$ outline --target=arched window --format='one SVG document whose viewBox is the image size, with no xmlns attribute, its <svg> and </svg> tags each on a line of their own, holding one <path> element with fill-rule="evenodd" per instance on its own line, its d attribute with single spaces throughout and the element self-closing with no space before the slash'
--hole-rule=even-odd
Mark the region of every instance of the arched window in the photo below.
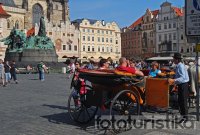
<svg viewBox="0 0 200 135">
<path fill-rule="evenodd" d="M 14 21 L 12 20 L 10 24 L 10 28 L 13 28 L 14 26 Z"/>
<path fill-rule="evenodd" d="M 38 4 L 33 5 L 32 10 L 32 24 L 34 27 L 36 23 L 39 24 L 40 20 L 40 19 L 44 14 L 43 9 L 41 5 L 37 3 Z"/>
<path fill-rule="evenodd" d="M 10 20 L 7 20 L 7 28 L 11 28 L 10 24 Z"/>
<path fill-rule="evenodd" d="M 19 29 L 19 23 L 18 19 L 15 23 L 15 28 L 18 29 Z"/>
</svg>

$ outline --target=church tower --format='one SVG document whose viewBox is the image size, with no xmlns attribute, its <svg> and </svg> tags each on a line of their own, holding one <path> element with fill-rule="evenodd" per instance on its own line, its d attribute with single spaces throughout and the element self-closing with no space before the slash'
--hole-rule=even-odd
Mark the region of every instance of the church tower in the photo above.
<svg viewBox="0 0 200 135">
<path fill-rule="evenodd" d="M 68 5 L 69 1 L 70 0 L 62 0 L 63 11 L 61 12 L 63 12 L 62 16 L 62 20 L 65 21 L 63 22 L 70 21 L 69 12 L 69 3 Z"/>
<path fill-rule="evenodd" d="M 22 7 L 24 9 L 28 10 L 28 0 L 23 0 Z"/>
</svg>

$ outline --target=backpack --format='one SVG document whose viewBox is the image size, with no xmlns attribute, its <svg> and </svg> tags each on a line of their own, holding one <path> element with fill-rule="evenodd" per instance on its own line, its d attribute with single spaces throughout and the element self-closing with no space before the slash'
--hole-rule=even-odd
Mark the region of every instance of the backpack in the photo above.
<svg viewBox="0 0 200 135">
<path fill-rule="evenodd" d="M 42 71 L 43 69 L 43 65 L 44 64 L 40 63 L 37 65 L 38 71 Z"/>
</svg>

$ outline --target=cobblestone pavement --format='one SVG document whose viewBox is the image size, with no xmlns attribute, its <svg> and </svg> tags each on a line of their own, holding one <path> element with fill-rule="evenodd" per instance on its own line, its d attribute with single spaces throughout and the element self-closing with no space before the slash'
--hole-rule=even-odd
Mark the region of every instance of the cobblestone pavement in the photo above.
<svg viewBox="0 0 200 135">
<path fill-rule="evenodd" d="M 80 135 L 89 134 L 100 134 L 104 132 L 95 129 L 93 123 L 86 125 L 79 125 L 70 119 L 67 110 L 67 102 L 69 94 L 71 90 L 69 88 L 70 80 L 66 79 L 66 75 L 60 74 L 52 74 L 46 75 L 46 79 L 44 82 L 40 82 L 37 75 L 27 74 L 29 75 L 18 75 L 19 80 L 19 84 L 14 84 L 14 81 L 6 87 L 0 86 L 0 135 L 71 135 L 82 134 Z M 200 125 L 197 123 L 197 130 L 136 130 L 132 130 L 121 133 L 122 134 L 134 134 L 141 135 L 139 134 L 153 135 L 160 134 L 158 135 L 188 134 L 200 134 Z M 108 134 L 115 134 L 112 132 L 108 132 Z"/>
</svg>

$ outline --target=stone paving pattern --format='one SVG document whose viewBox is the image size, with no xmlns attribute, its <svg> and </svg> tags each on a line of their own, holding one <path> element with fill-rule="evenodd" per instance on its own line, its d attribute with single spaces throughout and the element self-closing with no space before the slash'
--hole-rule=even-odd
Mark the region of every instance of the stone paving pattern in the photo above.
<svg viewBox="0 0 200 135">
<path fill-rule="evenodd" d="M 71 135 L 102 134 L 102 132 L 94 128 L 93 123 L 86 125 L 79 125 L 70 119 L 67 110 L 67 103 L 68 97 L 71 91 L 69 87 L 70 83 L 70 79 L 67 79 L 66 75 L 60 74 L 52 74 L 46 75 L 46 80 L 43 82 L 39 82 L 37 74 L 29 74 L 25 75 L 18 75 L 19 84 L 14 84 L 14 81 L 6 87 L 0 86 L 0 135 Z M 169 135 L 180 134 L 184 135 L 191 134 L 200 134 L 200 125 L 198 122 L 196 130 L 135 130 L 131 130 L 120 134 L 126 135 L 130 134 L 143 135 L 143 134 L 150 135 Z M 108 132 L 108 134 L 113 134 L 112 132 Z"/>
</svg>

